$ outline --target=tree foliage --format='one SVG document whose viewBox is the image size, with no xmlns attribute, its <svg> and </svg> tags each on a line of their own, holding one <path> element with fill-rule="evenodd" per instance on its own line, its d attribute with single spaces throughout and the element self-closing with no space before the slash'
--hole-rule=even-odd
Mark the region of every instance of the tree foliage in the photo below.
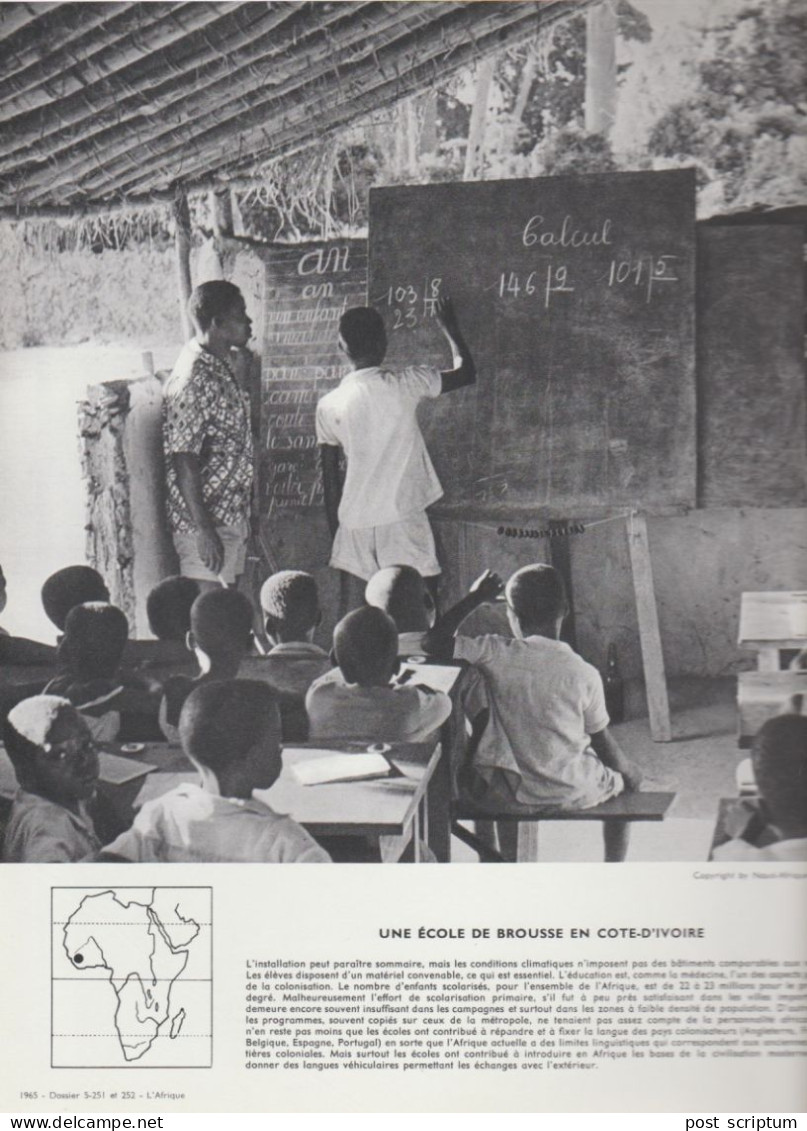
<svg viewBox="0 0 807 1131">
<path fill-rule="evenodd" d="M 719 184 L 725 203 L 746 205 L 769 199 L 778 182 L 793 181 L 793 172 L 803 160 L 807 107 L 805 68 L 807 57 L 807 9 L 802 0 L 768 0 L 746 6 L 730 20 L 704 32 L 704 55 L 694 64 L 699 82 L 699 94 L 673 105 L 657 122 L 649 137 L 649 149 L 655 155 L 672 161 L 697 163 L 701 185 Z"/>
</svg>

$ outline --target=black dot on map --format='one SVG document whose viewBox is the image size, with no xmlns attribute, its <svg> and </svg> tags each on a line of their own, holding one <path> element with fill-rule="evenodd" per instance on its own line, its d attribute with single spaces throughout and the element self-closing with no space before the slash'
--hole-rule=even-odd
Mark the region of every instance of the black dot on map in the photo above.
<svg viewBox="0 0 807 1131">
<path fill-rule="evenodd" d="M 74 957 L 74 963 L 79 966 L 83 961 L 83 956 L 81 953 L 77 953 Z"/>
</svg>

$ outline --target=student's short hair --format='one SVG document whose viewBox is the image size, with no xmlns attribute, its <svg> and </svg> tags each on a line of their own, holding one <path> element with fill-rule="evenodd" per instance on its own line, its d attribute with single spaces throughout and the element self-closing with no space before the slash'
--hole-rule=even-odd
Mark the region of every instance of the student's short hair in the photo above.
<svg viewBox="0 0 807 1131">
<path fill-rule="evenodd" d="M 180 739 L 184 750 L 193 760 L 216 773 L 241 760 L 261 740 L 267 740 L 267 756 L 271 758 L 271 746 L 275 748 L 279 771 L 280 766 L 281 726 L 279 709 L 276 694 L 266 683 L 247 680 L 202 682 L 191 691 L 184 703 L 179 718 Z"/>
<path fill-rule="evenodd" d="M 223 280 L 211 280 L 201 284 L 194 289 L 188 302 L 188 312 L 193 322 L 202 331 L 207 331 L 215 318 L 226 314 L 237 304 L 243 301 L 243 295 L 239 288 L 230 282 Z"/>
<path fill-rule="evenodd" d="M 220 588 L 201 593 L 193 603 L 190 614 L 191 630 L 198 646 L 209 655 L 248 649 L 252 628 L 253 612 L 251 604 L 247 597 L 236 589 Z"/>
<path fill-rule="evenodd" d="M 200 591 L 199 583 L 191 578 L 177 575 L 166 578 L 157 584 L 148 594 L 146 608 L 149 626 L 156 637 L 163 640 L 174 640 L 183 641 L 190 627 L 190 610 Z"/>
<path fill-rule="evenodd" d="M 42 586 L 41 597 L 44 610 L 48 617 L 60 631 L 64 630 L 67 615 L 74 606 L 88 602 L 108 602 L 109 594 L 106 584 L 98 571 L 85 565 L 77 565 L 63 568 L 52 574 Z"/>
<path fill-rule="evenodd" d="M 379 679 L 388 680 L 394 672 L 397 658 L 398 634 L 395 624 L 391 617 L 382 610 L 371 606 L 367 606 L 348 613 L 337 625 L 334 631 L 334 652 L 337 664 L 347 682 L 367 686 L 378 683 Z"/>
<path fill-rule="evenodd" d="M 68 612 L 60 654 L 66 659 L 70 672 L 91 679 L 112 677 L 119 666 L 128 638 L 128 624 L 125 614 L 117 607 L 105 602 L 95 601 L 78 605 Z"/>
<path fill-rule="evenodd" d="M 506 585 L 506 598 L 510 607 L 520 622 L 524 624 L 536 624 L 565 615 L 568 611 L 568 601 L 562 576 L 550 565 L 539 563 L 523 567 L 511 576 Z"/>
<path fill-rule="evenodd" d="M 58 718 L 65 712 L 76 715 L 76 710 L 66 698 L 50 695 L 37 695 L 22 701 L 14 706 L 3 721 L 3 743 L 18 777 L 26 777 L 30 775 L 30 770 L 36 753 L 43 748 L 43 744 Z M 35 740 L 31 731 L 41 729 L 41 735 Z"/>
<path fill-rule="evenodd" d="M 304 637 L 307 632 L 318 624 L 321 615 L 318 592 L 314 577 L 307 572 L 295 570 L 282 570 L 270 576 L 264 583 L 260 592 L 260 601 L 269 631 L 282 629 L 285 635 L 296 639 Z"/>
<path fill-rule="evenodd" d="M 434 607 L 432 598 L 421 576 L 414 567 L 407 565 L 386 567 L 376 572 L 368 581 L 365 591 L 365 600 L 367 604 L 383 610 L 393 619 L 399 632 L 416 632 L 430 628 L 429 613 Z"/>
<path fill-rule="evenodd" d="M 383 318 L 376 309 L 369 307 L 353 307 L 345 311 L 339 322 L 339 332 L 349 355 L 353 357 L 368 353 L 385 353 L 387 340 Z"/>
<path fill-rule="evenodd" d="M 785 714 L 768 719 L 755 736 L 752 752 L 752 762 L 757 786 L 772 822 L 788 825 L 807 825 L 807 717 L 794 714 Z"/>
</svg>

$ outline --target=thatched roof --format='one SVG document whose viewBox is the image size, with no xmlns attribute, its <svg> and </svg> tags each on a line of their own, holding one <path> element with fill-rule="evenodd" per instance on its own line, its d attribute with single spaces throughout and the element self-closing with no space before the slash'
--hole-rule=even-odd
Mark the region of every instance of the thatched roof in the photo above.
<svg viewBox="0 0 807 1131">
<path fill-rule="evenodd" d="M 243 181 L 261 162 L 306 148 L 328 132 L 402 97 L 428 88 L 476 57 L 503 48 L 584 7 L 593 0 L 477 0 L 473 2 L 364 2 L 360 0 L 248 3 L 228 2 L 158 3 L 13 3 L 0 5 L 0 210 L 7 215 L 160 199 L 180 184 L 190 190 Z"/>
</svg>

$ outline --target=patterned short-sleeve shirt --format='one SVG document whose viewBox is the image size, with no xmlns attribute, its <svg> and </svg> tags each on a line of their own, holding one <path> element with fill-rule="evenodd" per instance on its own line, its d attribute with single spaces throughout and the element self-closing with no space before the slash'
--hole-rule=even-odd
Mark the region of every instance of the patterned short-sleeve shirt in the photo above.
<svg viewBox="0 0 807 1131">
<path fill-rule="evenodd" d="M 235 525 L 249 518 L 253 478 L 253 452 L 248 396 L 238 386 L 228 366 L 192 339 L 185 346 L 164 389 L 163 404 L 163 438 L 166 466 L 168 519 L 175 532 L 193 532 L 195 526 L 178 486 L 173 457 L 175 453 L 188 452 L 199 457 L 204 502 L 216 525 Z"/>
</svg>

